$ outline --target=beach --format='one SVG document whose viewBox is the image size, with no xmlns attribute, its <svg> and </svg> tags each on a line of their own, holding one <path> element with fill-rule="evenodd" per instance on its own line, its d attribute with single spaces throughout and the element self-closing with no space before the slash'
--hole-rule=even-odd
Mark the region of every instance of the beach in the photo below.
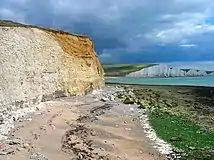
<svg viewBox="0 0 214 160">
<path fill-rule="evenodd" d="M 155 148 L 156 144 L 147 135 L 144 128 L 144 126 L 149 124 L 143 121 L 144 120 L 145 110 L 138 108 L 138 105 L 134 104 L 123 104 L 117 97 L 117 93 L 124 91 L 123 87 L 111 86 L 107 86 L 99 90 L 95 90 L 83 96 L 64 97 L 60 97 L 51 101 L 44 102 L 37 106 L 35 110 L 29 113 L 24 113 L 19 117 L 15 112 L 12 116 L 16 117 L 15 121 L 8 123 L 4 119 L 4 124 L 15 125 L 6 131 L 9 128 L 4 128 L 4 132 L 9 134 L 3 134 L 5 138 L 0 141 L 1 152 L 0 153 L 0 159 L 5 160 L 9 159 L 12 160 L 79 160 L 119 160 L 117 159 L 126 160 L 140 160 L 144 159 L 151 160 L 165 160 L 170 153 L 170 151 L 166 146 L 162 152 Z"/>
<path fill-rule="evenodd" d="M 213 87 L 207 87 L 166 86 L 122 85 L 108 85 L 100 90 L 95 90 L 83 96 L 64 97 L 60 97 L 51 101 L 43 102 L 31 112 L 20 116 L 16 115 L 16 119 L 13 123 L 14 127 L 7 131 L 9 134 L 3 134 L 6 138 L 0 141 L 1 147 L 0 158 L 14 160 L 56 160 L 60 159 L 65 160 L 79 160 L 83 159 L 92 160 L 100 159 L 109 160 L 140 160 L 144 159 L 149 160 L 163 160 L 167 159 L 171 160 L 182 159 L 205 159 L 212 160 L 213 156 L 214 137 L 213 130 L 213 119 L 214 115 L 213 108 Z"/>
</svg>

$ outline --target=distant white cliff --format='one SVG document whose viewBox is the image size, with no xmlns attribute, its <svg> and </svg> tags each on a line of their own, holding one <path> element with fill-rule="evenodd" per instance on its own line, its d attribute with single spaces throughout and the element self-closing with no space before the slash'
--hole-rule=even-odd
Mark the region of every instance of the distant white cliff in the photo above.
<svg viewBox="0 0 214 160">
<path fill-rule="evenodd" d="M 125 76 L 128 77 L 192 77 L 205 76 L 209 76 L 214 75 L 214 72 L 200 70 L 192 69 L 183 69 L 171 67 L 167 66 L 169 65 L 162 64 L 158 64 L 160 65 L 156 65 L 146 68 L 145 68 L 139 71 L 133 72 Z"/>
</svg>

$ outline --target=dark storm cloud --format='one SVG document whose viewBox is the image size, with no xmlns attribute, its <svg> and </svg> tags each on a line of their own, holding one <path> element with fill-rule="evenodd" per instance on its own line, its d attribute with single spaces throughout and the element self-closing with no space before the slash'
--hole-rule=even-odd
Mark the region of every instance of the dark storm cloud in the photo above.
<svg viewBox="0 0 214 160">
<path fill-rule="evenodd" d="M 158 0 L 110 0 L 106 1 L 100 0 L 40 0 L 1 0 L 0 5 L 0 18 L 13 20 L 31 24 L 40 25 L 46 27 L 53 27 L 76 33 L 84 34 L 90 36 L 95 43 L 95 48 L 98 53 L 102 55 L 100 57 L 102 61 L 113 56 L 119 62 L 138 62 L 141 57 L 146 61 L 164 61 L 185 60 L 194 60 L 200 58 L 203 60 L 209 57 L 213 54 L 210 50 L 204 53 L 206 49 L 214 49 L 208 46 L 214 39 L 211 33 L 214 33 L 213 18 L 213 4 L 212 0 L 166 0 L 162 1 Z M 158 46 L 165 46 L 163 47 L 156 47 Z"/>
</svg>

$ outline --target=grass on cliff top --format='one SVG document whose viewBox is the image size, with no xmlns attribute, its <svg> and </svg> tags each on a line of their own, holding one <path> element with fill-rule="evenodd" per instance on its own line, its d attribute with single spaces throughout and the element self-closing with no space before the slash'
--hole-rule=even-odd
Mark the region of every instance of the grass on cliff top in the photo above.
<svg viewBox="0 0 214 160">
<path fill-rule="evenodd" d="M 156 64 L 117 64 L 113 65 L 102 65 L 104 69 L 105 73 L 105 76 L 113 76 L 111 77 L 118 76 L 124 76 L 132 72 L 135 72 L 141 70 L 141 69 L 149 67 L 154 65 Z"/>
<path fill-rule="evenodd" d="M 180 117 L 175 115 L 171 115 L 167 113 L 161 112 L 150 112 L 149 115 L 150 124 L 152 125 L 156 132 L 158 136 L 174 146 L 179 149 L 181 149 L 184 153 L 188 154 L 182 158 L 184 159 L 193 160 L 197 159 L 206 160 L 213 160 L 214 158 L 214 153 L 208 151 L 214 149 L 214 133 L 206 131 L 201 130 L 201 127 L 191 122 L 183 117 Z"/>
<path fill-rule="evenodd" d="M 75 34 L 59 30 L 52 28 L 46 28 L 39 26 L 33 25 L 29 25 L 16 22 L 15 22 L 8 20 L 0 20 L 0 26 L 3 27 L 18 27 L 33 28 L 37 28 L 42 30 L 51 32 L 56 33 L 64 34 L 69 35 L 73 35 L 78 37 L 89 38 L 89 37 L 83 35 Z"/>
</svg>

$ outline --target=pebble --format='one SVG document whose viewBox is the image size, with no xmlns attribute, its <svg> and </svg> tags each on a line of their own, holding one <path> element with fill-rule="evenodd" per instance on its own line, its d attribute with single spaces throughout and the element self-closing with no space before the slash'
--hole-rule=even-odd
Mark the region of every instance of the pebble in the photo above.
<svg viewBox="0 0 214 160">
<path fill-rule="evenodd" d="M 27 149 L 28 148 L 31 146 L 27 143 L 23 143 L 23 148 Z"/>
<path fill-rule="evenodd" d="M 2 151 L 1 150 L 0 155 L 7 155 L 7 152 Z"/>
<path fill-rule="evenodd" d="M 0 155 L 7 155 L 12 154 L 16 151 L 17 151 L 18 148 L 9 146 L 5 146 L 0 153 Z"/>
<path fill-rule="evenodd" d="M 109 99 L 105 97 L 102 97 L 101 100 L 102 102 L 106 102 L 110 100 Z"/>
<path fill-rule="evenodd" d="M 134 111 L 134 108 L 130 108 L 131 111 Z"/>
<path fill-rule="evenodd" d="M 52 129 L 56 129 L 55 125 L 51 124 Z"/>
<path fill-rule="evenodd" d="M 133 117 L 132 122 L 137 121 L 137 120 L 138 119 L 134 118 Z"/>
<path fill-rule="evenodd" d="M 28 118 L 28 119 L 25 120 L 27 121 L 32 121 L 32 118 Z"/>
<path fill-rule="evenodd" d="M 0 125 L 4 124 L 4 119 L 2 115 L 0 117 Z"/>
<path fill-rule="evenodd" d="M 115 99 L 116 98 L 112 95 L 109 96 L 110 101 L 114 101 Z"/>
<path fill-rule="evenodd" d="M 4 148 L 4 145 L 2 144 L 0 144 L 0 150 Z"/>
<path fill-rule="evenodd" d="M 23 122 L 24 120 L 23 119 L 19 119 L 19 122 Z"/>
<path fill-rule="evenodd" d="M 12 117 L 14 122 L 15 121 L 17 120 L 16 117 Z"/>
<path fill-rule="evenodd" d="M 36 109 L 38 112 L 41 108 L 40 107 L 36 107 Z"/>
<path fill-rule="evenodd" d="M 35 153 L 30 156 L 30 160 L 48 160 L 48 158 L 46 158 L 43 154 L 37 153 Z"/>
<path fill-rule="evenodd" d="M 0 134 L 0 140 L 6 140 L 8 137 Z"/>
<path fill-rule="evenodd" d="M 8 144 L 11 145 L 18 145 L 22 143 L 22 140 L 20 139 L 12 139 L 14 140 L 10 140 Z"/>
<path fill-rule="evenodd" d="M 91 135 L 93 136 L 97 136 L 96 135 L 95 131 L 91 131 Z"/>
<path fill-rule="evenodd" d="M 130 131 L 131 131 L 131 128 L 125 128 L 125 130 Z"/>
</svg>

